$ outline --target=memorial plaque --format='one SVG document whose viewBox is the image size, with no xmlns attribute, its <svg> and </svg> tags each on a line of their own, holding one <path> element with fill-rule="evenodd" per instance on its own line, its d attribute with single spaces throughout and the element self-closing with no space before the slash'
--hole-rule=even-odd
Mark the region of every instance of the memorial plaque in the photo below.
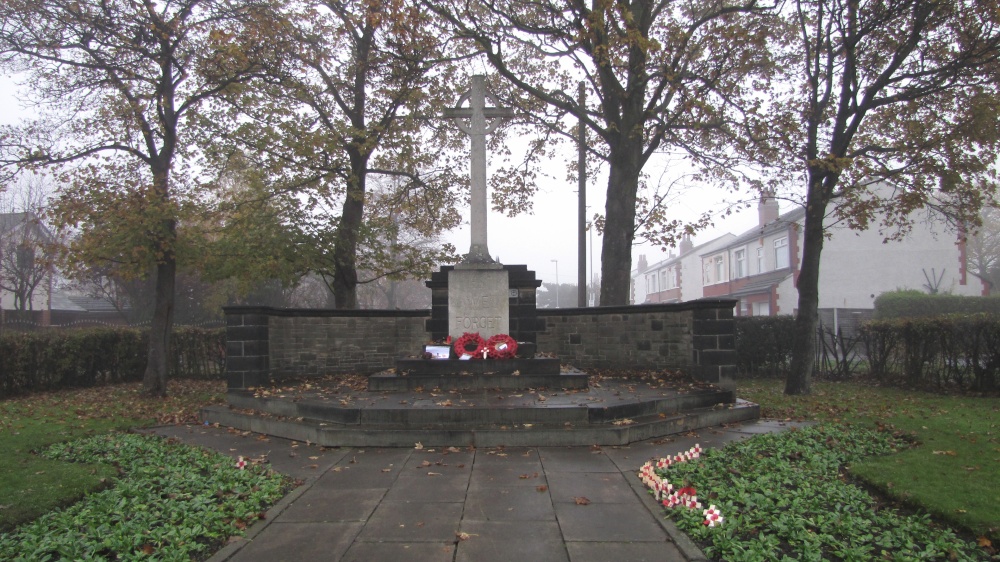
<svg viewBox="0 0 1000 562">
<path fill-rule="evenodd" d="M 508 334 L 510 321 L 508 272 L 504 269 L 465 267 L 460 266 L 448 273 L 449 334 L 453 337 L 459 337 L 466 332 L 478 332 L 484 340 L 496 334 Z"/>
</svg>

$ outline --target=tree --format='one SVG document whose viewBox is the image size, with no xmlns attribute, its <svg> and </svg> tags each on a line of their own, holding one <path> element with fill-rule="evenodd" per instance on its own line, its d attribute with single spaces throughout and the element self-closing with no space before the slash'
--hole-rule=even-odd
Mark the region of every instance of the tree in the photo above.
<svg viewBox="0 0 1000 562">
<path fill-rule="evenodd" d="M 665 147 L 685 150 L 704 165 L 715 165 L 726 156 L 720 149 L 728 121 L 741 119 L 740 110 L 730 102 L 761 87 L 768 70 L 761 54 L 767 31 L 766 8 L 755 1 L 675 2 L 668 0 L 606 0 L 594 1 L 520 0 L 435 2 L 425 0 L 424 5 L 445 17 L 459 37 L 470 39 L 497 72 L 510 84 L 545 106 L 521 105 L 523 110 L 535 113 L 537 122 L 553 128 L 563 124 L 562 134 L 572 135 L 577 120 L 561 121 L 568 114 L 582 120 L 597 142 L 587 149 L 592 157 L 609 166 L 603 229 L 601 305 L 627 305 L 630 292 L 631 251 L 636 229 L 637 205 L 656 206 L 652 197 L 644 204 L 639 194 L 643 168 L 653 155 Z M 649 220 L 645 236 L 662 244 L 673 244 L 674 234 L 668 229 L 680 227 L 661 213 L 647 213 Z M 577 80 L 585 82 L 588 100 L 597 100 L 582 107 L 568 92 L 575 92 Z M 691 230 L 710 221 L 707 216 L 683 228 Z"/>
<path fill-rule="evenodd" d="M 768 186 L 775 189 L 797 182 L 804 185 L 805 219 L 802 236 L 802 258 L 797 282 L 799 297 L 796 336 L 785 393 L 806 395 L 810 392 L 818 312 L 820 258 L 824 240 L 823 218 L 834 217 L 857 229 L 865 229 L 878 217 L 887 240 L 906 234 L 911 211 L 929 204 L 944 209 L 959 223 L 977 224 L 980 206 L 994 197 L 998 141 L 995 117 L 1000 102 L 995 78 L 1000 35 L 998 6 L 994 0 L 960 0 L 948 3 L 931 0 L 798 0 L 786 8 L 769 49 L 783 74 L 775 80 L 783 86 L 770 90 L 761 118 L 752 121 L 746 133 L 746 154 L 764 167 Z"/>
<path fill-rule="evenodd" d="M 250 76 L 274 43 L 258 41 L 254 35 L 274 22 L 263 16 L 262 1 L 184 0 L 161 3 L 148 0 L 7 0 L 0 7 L 0 58 L 8 69 L 26 73 L 32 87 L 27 93 L 43 112 L 38 119 L 0 132 L 0 162 L 8 168 L 55 166 L 63 187 L 53 213 L 64 226 L 82 229 L 69 251 L 76 264 L 112 261 L 124 272 L 138 277 L 153 271 L 156 279 L 155 305 L 150 333 L 148 361 L 143 382 L 147 395 L 165 396 L 169 341 L 174 314 L 176 265 L 182 252 L 178 235 L 179 221 L 198 204 L 191 170 L 184 167 L 193 155 L 184 128 L 204 102 Z"/>
<path fill-rule="evenodd" d="M 0 290 L 12 293 L 14 310 L 21 311 L 30 311 L 34 309 L 34 293 L 43 281 L 52 279 L 56 240 L 42 220 L 45 209 L 46 185 L 40 176 L 23 176 L 0 200 Z"/>
<path fill-rule="evenodd" d="M 458 223 L 456 188 L 468 183 L 453 171 L 461 168 L 442 161 L 449 139 L 426 132 L 429 117 L 456 98 L 456 85 L 449 62 L 451 45 L 434 34 L 428 14 L 402 0 L 289 2 L 279 18 L 289 22 L 292 46 L 281 63 L 271 67 L 268 76 L 229 98 L 231 113 L 240 115 L 246 124 L 227 135 L 227 142 L 243 152 L 267 178 L 273 197 L 285 200 L 286 224 L 293 232 L 302 272 L 315 271 L 329 281 L 337 308 L 356 308 L 360 269 L 384 275 L 405 263 L 406 271 L 419 272 L 455 253 L 447 248 L 407 252 L 408 261 L 399 259 L 403 248 L 386 243 L 396 221 L 429 237 Z M 382 192 L 373 193 L 370 178 L 381 178 Z M 225 158 L 234 150 L 222 148 Z"/>
<path fill-rule="evenodd" d="M 1000 209 L 993 207 L 985 207 L 982 213 L 982 224 L 978 229 L 968 234 L 967 247 L 968 271 L 987 281 L 992 292 L 1000 286 Z"/>
</svg>

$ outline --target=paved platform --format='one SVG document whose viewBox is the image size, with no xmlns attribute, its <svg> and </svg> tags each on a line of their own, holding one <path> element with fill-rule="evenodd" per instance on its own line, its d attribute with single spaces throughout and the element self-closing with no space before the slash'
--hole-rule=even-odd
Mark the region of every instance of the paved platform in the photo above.
<svg viewBox="0 0 1000 562">
<path fill-rule="evenodd" d="M 573 561 L 696 561 L 705 559 L 699 549 L 669 521 L 635 475 L 645 460 L 680 453 L 696 443 L 707 449 L 757 434 L 784 430 L 793 424 L 758 420 L 617 446 L 565 447 L 484 447 L 330 448 L 228 428 L 208 426 L 163 426 L 150 432 L 213 449 L 231 456 L 264 459 L 276 470 L 304 482 L 268 511 L 265 519 L 250 527 L 246 538 L 236 539 L 210 559 L 214 562 L 302 560 L 356 561 Z"/>
</svg>

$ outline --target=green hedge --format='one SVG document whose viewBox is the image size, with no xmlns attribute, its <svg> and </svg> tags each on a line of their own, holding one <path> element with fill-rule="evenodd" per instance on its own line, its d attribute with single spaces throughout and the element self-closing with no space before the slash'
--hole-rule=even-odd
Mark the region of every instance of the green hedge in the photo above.
<svg viewBox="0 0 1000 562">
<path fill-rule="evenodd" d="M 794 318 L 790 316 L 766 316 L 762 317 L 735 317 L 737 368 L 742 374 L 749 375 L 759 374 L 782 375 L 787 374 L 792 350 L 792 337 L 794 333 Z"/>
<path fill-rule="evenodd" d="M 1000 315 L 1000 296 L 981 297 L 946 295 L 931 295 L 914 290 L 885 292 L 875 299 L 875 318 L 881 320 L 896 318 L 912 318 L 929 317 L 953 314 L 969 314 L 990 313 Z"/>
<path fill-rule="evenodd" d="M 5 332 L 0 339 L 0 399 L 25 393 L 126 382 L 141 381 L 146 364 L 148 337 L 148 331 L 128 328 L 95 328 L 79 330 L 61 330 L 30 332 Z M 221 378 L 224 374 L 225 329 L 180 328 L 173 333 L 170 377 L 203 378 Z"/>
<path fill-rule="evenodd" d="M 1000 388 L 1000 317 L 990 314 L 940 316 L 933 318 L 906 318 L 870 321 L 861 327 L 860 336 L 867 360 L 869 376 L 881 382 L 900 383 L 910 386 L 949 388 L 986 392 L 991 392 Z"/>
</svg>

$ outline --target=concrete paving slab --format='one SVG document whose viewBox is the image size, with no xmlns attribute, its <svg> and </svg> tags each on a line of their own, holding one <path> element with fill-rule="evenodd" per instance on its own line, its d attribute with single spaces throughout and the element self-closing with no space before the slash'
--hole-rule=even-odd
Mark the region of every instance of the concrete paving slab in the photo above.
<svg viewBox="0 0 1000 562">
<path fill-rule="evenodd" d="M 360 522 L 308 523 L 288 523 L 274 522 L 241 549 L 230 559 L 234 562 L 257 562 L 265 560 L 276 562 L 299 562 L 303 560 L 330 561 L 338 561 L 346 552 L 364 525 Z"/>
<path fill-rule="evenodd" d="M 581 447 L 539 447 L 538 450 L 545 472 L 620 472 L 615 465 L 603 452 L 602 447 L 593 447 L 589 448 Z"/>
<path fill-rule="evenodd" d="M 571 562 L 683 562 L 687 560 L 672 542 L 643 542 L 639 543 L 631 542 L 568 542 L 566 546 Z"/>
<path fill-rule="evenodd" d="M 591 502 L 606 503 L 629 503 L 634 502 L 631 486 L 620 472 L 583 473 L 579 472 L 555 472 L 547 471 L 546 476 L 553 502 L 575 502 L 576 498 L 585 497 Z"/>
<path fill-rule="evenodd" d="M 370 542 L 440 542 L 454 540 L 459 527 L 464 507 L 464 503 L 439 503 L 388 501 L 383 501 L 372 515 L 359 536 L 360 540 Z"/>
<path fill-rule="evenodd" d="M 523 487 L 512 487 L 486 488 L 478 490 L 469 490 L 466 500 L 464 516 L 464 520 L 503 521 L 555 521 L 556 519 L 551 497 L 547 490 L 540 490 L 536 487 Z"/>
<path fill-rule="evenodd" d="M 640 508 L 638 503 L 592 503 L 585 505 L 574 503 L 554 503 L 555 512 L 563 535 L 567 541 L 608 542 L 663 542 L 668 540 L 668 535 L 648 511 Z"/>
<path fill-rule="evenodd" d="M 477 521 L 471 520 L 462 522 L 461 532 L 467 534 L 468 538 L 459 542 L 455 558 L 456 562 L 490 562 L 535 561 L 557 562 L 569 560 L 559 526 L 556 522 L 534 521 Z"/>
<path fill-rule="evenodd" d="M 302 495 L 281 514 L 281 521 L 288 523 L 345 521 L 366 521 L 386 495 L 386 489 L 382 488 L 377 489 L 320 487 L 312 490 L 307 494 Z"/>
<path fill-rule="evenodd" d="M 455 554 L 456 546 L 454 542 L 440 543 L 407 543 L 377 542 L 360 542 L 355 542 L 340 561 L 345 562 L 405 561 L 436 562 L 453 562 Z"/>
<path fill-rule="evenodd" d="M 528 487 L 533 488 L 539 485 L 547 485 L 541 463 L 520 464 L 515 466 L 505 467 L 490 465 L 483 467 L 477 463 L 472 472 L 469 484 L 470 490 L 480 490 L 485 488 L 502 487 Z"/>
<path fill-rule="evenodd" d="M 469 484 L 470 471 L 466 469 L 436 467 L 432 466 L 426 469 L 404 471 L 385 496 L 385 501 L 420 501 L 432 503 L 441 502 L 464 502 Z"/>
</svg>

